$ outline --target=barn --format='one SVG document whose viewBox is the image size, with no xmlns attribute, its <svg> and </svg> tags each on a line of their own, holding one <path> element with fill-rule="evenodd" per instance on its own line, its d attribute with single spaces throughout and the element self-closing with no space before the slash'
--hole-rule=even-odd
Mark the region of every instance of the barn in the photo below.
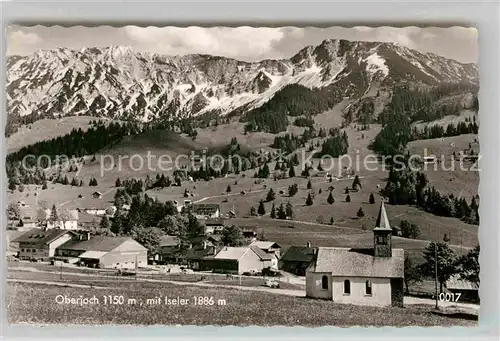
<svg viewBox="0 0 500 341">
<path fill-rule="evenodd" d="M 257 247 L 253 246 L 249 247 L 225 247 L 216 254 L 210 262 L 211 266 L 215 272 L 240 274 L 261 272 L 263 269 L 272 267 L 272 257 Z"/>
<path fill-rule="evenodd" d="M 147 264 L 147 249 L 136 241 L 129 237 L 120 237 L 94 236 L 87 240 L 70 240 L 57 248 L 57 255 L 64 257 L 78 257 L 81 264 L 91 267 L 99 268 L 132 269 L 138 267 L 145 267 Z"/>
</svg>

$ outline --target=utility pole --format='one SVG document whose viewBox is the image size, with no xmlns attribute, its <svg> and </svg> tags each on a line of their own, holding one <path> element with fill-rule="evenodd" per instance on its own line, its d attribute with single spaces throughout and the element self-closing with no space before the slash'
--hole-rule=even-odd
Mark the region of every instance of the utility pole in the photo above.
<svg viewBox="0 0 500 341">
<path fill-rule="evenodd" d="M 435 308 L 438 309 L 438 258 L 437 245 L 437 241 L 435 244 Z"/>
</svg>

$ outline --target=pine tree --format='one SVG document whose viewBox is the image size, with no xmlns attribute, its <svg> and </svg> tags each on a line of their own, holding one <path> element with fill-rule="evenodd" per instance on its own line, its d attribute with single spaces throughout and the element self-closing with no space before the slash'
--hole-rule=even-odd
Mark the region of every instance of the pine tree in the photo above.
<svg viewBox="0 0 500 341">
<path fill-rule="evenodd" d="M 107 216 L 103 216 L 100 222 L 99 228 L 100 227 L 101 229 L 105 229 L 107 230 L 111 228 L 111 224 Z"/>
<path fill-rule="evenodd" d="M 349 194 L 349 189 L 346 185 L 344 193 L 347 194 Z"/>
<path fill-rule="evenodd" d="M 273 203 L 270 215 L 271 218 L 274 219 L 276 218 L 276 211 L 274 203 Z"/>
<path fill-rule="evenodd" d="M 373 193 L 371 193 L 369 197 L 369 202 L 370 204 L 374 204 L 375 203 L 375 199 Z"/>
<path fill-rule="evenodd" d="M 262 216 L 263 215 L 264 215 L 266 211 L 265 212 L 265 208 L 263 200 L 260 200 L 258 208 L 257 213 Z"/>
<path fill-rule="evenodd" d="M 330 192 L 328 198 L 327 197 L 327 201 L 329 204 L 333 204 L 335 201 L 334 197 L 333 196 L 332 192 Z"/>
<path fill-rule="evenodd" d="M 285 209 L 283 205 L 283 203 L 281 203 L 277 211 L 277 216 L 278 218 L 283 220 L 286 219 L 286 213 Z"/>
<path fill-rule="evenodd" d="M 311 193 L 308 193 L 308 196 L 306 200 L 306 205 L 309 206 L 313 205 L 313 201 L 312 198 Z"/>
<path fill-rule="evenodd" d="M 362 188 L 360 180 L 358 175 L 356 175 L 354 181 L 353 179 L 352 188 L 356 190 L 357 189 L 359 188 L 357 187 L 358 185 L 360 189 L 361 187 Z"/>
<path fill-rule="evenodd" d="M 288 193 L 289 197 L 293 197 L 298 191 L 298 186 L 297 184 L 293 184 L 288 187 Z"/>
<path fill-rule="evenodd" d="M 42 190 L 46 190 L 48 187 L 47 181 L 44 181 L 42 185 Z"/>
<path fill-rule="evenodd" d="M 79 187 L 82 187 L 83 185 L 83 180 L 80 180 L 79 185 Z"/>
<path fill-rule="evenodd" d="M 251 216 L 255 216 L 257 215 L 257 211 L 256 211 L 255 207 L 252 206 L 250 209 L 250 214 Z"/>
<path fill-rule="evenodd" d="M 294 166 L 292 165 L 289 170 L 289 177 L 292 178 L 296 176 Z"/>
<path fill-rule="evenodd" d="M 333 225 L 334 223 L 334 219 L 332 216 L 330 219 L 330 225 Z"/>
<path fill-rule="evenodd" d="M 121 187 L 122 185 L 120 178 L 118 177 L 115 182 L 115 187 Z"/>
<path fill-rule="evenodd" d="M 307 188 L 308 190 L 312 189 L 312 184 L 310 180 L 309 180 L 307 184 Z"/>
<path fill-rule="evenodd" d="M 55 223 L 56 222 L 60 219 L 58 219 L 58 214 L 57 209 L 55 204 L 53 204 L 51 210 L 49 218 L 51 222 Z"/>
<path fill-rule="evenodd" d="M 363 210 L 361 206 L 357 212 L 357 217 L 360 218 L 364 217 L 365 215 L 364 211 Z"/>
<path fill-rule="evenodd" d="M 266 201 L 269 202 L 275 200 L 276 195 L 273 189 L 271 188 L 268 193 L 266 197 Z"/>
<path fill-rule="evenodd" d="M 226 192 L 228 193 L 232 192 L 230 191 L 232 190 L 230 185 L 228 185 L 226 189 Z"/>
<path fill-rule="evenodd" d="M 294 214 L 293 209 L 293 207 L 291 203 L 289 202 L 287 202 L 285 210 L 286 216 L 286 217 L 290 217 L 288 218 L 293 219 Z"/>
<path fill-rule="evenodd" d="M 351 200 L 349 193 L 346 197 L 345 201 L 348 203 L 352 202 L 351 201 Z"/>
</svg>

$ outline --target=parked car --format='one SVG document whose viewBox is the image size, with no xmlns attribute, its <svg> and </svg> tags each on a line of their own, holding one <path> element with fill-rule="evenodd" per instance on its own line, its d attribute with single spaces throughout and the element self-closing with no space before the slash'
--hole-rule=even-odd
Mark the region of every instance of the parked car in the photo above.
<svg viewBox="0 0 500 341">
<path fill-rule="evenodd" d="M 265 286 L 272 288 L 279 288 L 280 286 L 279 282 L 275 279 L 267 279 L 265 282 Z"/>
</svg>

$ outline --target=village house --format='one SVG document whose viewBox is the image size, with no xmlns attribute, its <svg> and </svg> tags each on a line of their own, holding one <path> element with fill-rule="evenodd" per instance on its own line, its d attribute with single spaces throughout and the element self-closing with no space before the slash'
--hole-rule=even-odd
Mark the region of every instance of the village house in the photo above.
<svg viewBox="0 0 500 341">
<path fill-rule="evenodd" d="M 179 253 L 179 246 L 180 242 L 178 237 L 174 236 L 167 235 L 160 238 L 159 249 L 158 253 L 154 256 L 153 260 L 161 264 L 173 263 L 177 263 L 179 258 L 178 251 Z"/>
<path fill-rule="evenodd" d="M 85 212 L 85 213 L 93 215 L 102 216 L 106 214 L 106 209 L 104 208 L 79 208 L 78 211 L 81 212 Z"/>
<path fill-rule="evenodd" d="M 194 204 L 190 207 L 192 207 L 192 211 L 195 216 L 199 219 L 218 218 L 220 217 L 220 205 L 218 204 Z"/>
<path fill-rule="evenodd" d="M 224 228 L 225 224 L 225 219 L 221 218 L 209 218 L 205 220 L 201 220 L 200 222 L 205 228 L 205 233 L 208 234 L 220 233 Z"/>
<path fill-rule="evenodd" d="M 44 224 L 46 229 L 58 229 L 73 230 L 77 230 L 78 228 L 79 213 L 78 210 L 68 210 L 58 214 L 58 219 L 54 221 L 51 218 L 51 209 L 45 209 L 45 220 Z"/>
<path fill-rule="evenodd" d="M 281 247 L 280 245 L 274 242 L 270 241 L 254 241 L 250 244 L 251 248 L 253 246 L 257 247 L 262 250 L 268 254 L 272 257 L 271 263 L 272 261 L 272 263 L 271 267 L 275 269 L 279 268 L 278 267 L 278 261 L 280 257 L 280 253 Z"/>
<path fill-rule="evenodd" d="M 55 255 L 57 247 L 65 243 L 75 237 L 77 234 L 72 231 L 57 229 L 44 230 L 40 229 L 33 229 L 12 240 L 11 243 L 17 243 L 19 251 L 19 259 L 24 260 L 34 260 L 47 261 Z"/>
<path fill-rule="evenodd" d="M 307 297 L 326 299 L 339 303 L 375 306 L 403 306 L 404 249 L 392 249 L 392 232 L 383 202 L 382 202 L 374 230 L 374 248 L 363 249 L 330 247 L 318 247 L 314 260 L 306 272 L 306 293 Z"/>
<path fill-rule="evenodd" d="M 239 274 L 254 273 L 262 272 L 263 269 L 270 268 L 272 265 L 272 257 L 257 247 L 252 246 L 250 247 L 223 247 L 213 258 L 210 265 L 214 272 Z"/>
<path fill-rule="evenodd" d="M 290 246 L 279 260 L 278 265 L 279 269 L 292 273 L 299 276 L 304 276 L 307 269 L 314 259 L 317 248 L 311 246 L 311 245 L 308 241 L 307 246 Z"/>
<path fill-rule="evenodd" d="M 479 302 L 479 288 L 478 284 L 466 280 L 460 279 L 458 275 L 453 275 L 446 283 L 446 290 L 454 294 L 460 294 L 459 301 Z"/>
<path fill-rule="evenodd" d="M 129 269 L 133 269 L 137 267 L 145 267 L 147 264 L 147 249 L 130 237 L 94 236 L 86 240 L 70 240 L 58 247 L 56 255 L 60 257 L 77 258 L 81 264 L 89 267 L 100 268 Z"/>
<path fill-rule="evenodd" d="M 192 246 L 187 250 L 186 257 L 186 262 L 189 268 L 194 270 L 205 271 L 213 271 L 213 259 L 216 253 L 221 249 L 217 247 L 217 243 L 210 240 L 203 240 L 202 242 Z"/>
</svg>

